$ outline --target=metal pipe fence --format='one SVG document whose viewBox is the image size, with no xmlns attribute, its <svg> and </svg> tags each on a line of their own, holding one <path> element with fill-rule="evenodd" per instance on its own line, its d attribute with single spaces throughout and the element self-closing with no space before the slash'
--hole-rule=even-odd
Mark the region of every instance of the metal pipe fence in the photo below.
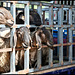
<svg viewBox="0 0 75 75">
<path fill-rule="evenodd" d="M 0 50 L 0 52 L 6 51 L 6 49 L 9 53 L 10 51 L 10 72 L 8 73 L 14 73 L 18 74 L 17 73 L 19 74 L 24 73 L 24 74 L 32 72 L 39 71 L 51 68 L 62 66 L 73 64 L 75 64 L 75 61 L 72 60 L 73 56 L 72 58 L 72 50 L 73 52 L 72 48 L 72 45 L 75 45 L 75 42 L 72 42 L 72 30 L 74 29 L 75 25 L 75 24 L 72 23 L 72 9 L 75 8 L 75 6 L 68 5 L 54 4 L 47 3 L 37 2 L 21 1 L 17 1 L 17 3 L 21 3 L 25 5 L 24 7 L 24 11 L 26 16 L 25 17 L 25 24 L 21 25 L 16 25 L 16 19 L 15 21 L 16 13 L 16 8 L 14 3 L 12 3 L 11 2 L 12 1 L 7 1 L 10 2 L 11 3 L 11 9 L 10 7 L 10 9 L 14 19 L 14 24 L 12 29 L 11 27 L 11 33 L 10 44 L 11 48 L 3 49 Z M 15 45 L 13 40 L 13 36 L 15 40 L 15 35 L 14 37 L 15 33 L 17 27 L 18 28 L 22 26 L 30 25 L 30 28 L 31 27 L 37 27 L 33 25 L 31 25 L 29 24 L 29 5 L 37 5 L 38 7 L 37 11 L 39 14 L 41 18 L 41 22 L 42 20 L 42 6 L 49 6 L 49 25 L 42 25 L 46 27 L 51 27 L 55 28 L 53 27 L 58 27 L 58 44 L 55 44 L 52 46 L 57 47 L 58 47 L 59 53 L 59 63 L 55 64 L 53 64 L 53 50 L 49 49 L 49 64 L 46 66 L 42 66 L 41 63 L 41 58 L 42 60 L 41 55 L 41 51 L 40 49 L 37 53 L 37 67 L 35 69 L 33 68 L 30 69 L 29 66 L 29 50 L 25 50 L 24 57 L 24 70 L 20 71 L 16 71 L 15 64 L 15 51 L 20 49 L 15 49 Z M 67 25 L 63 25 L 63 8 L 68 8 L 69 12 L 69 24 Z M 69 46 L 69 60 L 68 62 L 64 62 L 63 59 L 63 46 Z M 53 24 L 54 20 L 53 22 L 53 7 L 56 7 L 58 10 L 58 24 L 54 25 Z M 64 28 L 68 28 L 69 42 L 64 44 L 63 41 L 63 30 Z M 6 26 L 2 25 L 0 27 L 4 27 Z M 48 47 L 46 46 L 41 46 L 44 47 Z M 74 11 L 75 13 L 75 10 L 73 10 Z"/>
</svg>

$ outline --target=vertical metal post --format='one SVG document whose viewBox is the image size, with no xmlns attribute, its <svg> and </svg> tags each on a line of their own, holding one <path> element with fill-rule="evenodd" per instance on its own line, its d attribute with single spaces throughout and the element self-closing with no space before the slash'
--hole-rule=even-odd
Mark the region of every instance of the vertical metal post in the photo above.
<svg viewBox="0 0 75 75">
<path fill-rule="evenodd" d="M 49 6 L 49 25 L 53 25 L 53 4 L 50 8 Z M 53 50 L 49 48 L 49 64 L 51 68 L 53 65 Z"/>
<path fill-rule="evenodd" d="M 68 5 L 68 0 L 66 4 Z"/>
<path fill-rule="evenodd" d="M 75 9 L 74 11 L 74 25 L 75 23 Z"/>
<path fill-rule="evenodd" d="M 29 69 L 29 50 L 28 47 L 24 54 L 24 69 Z M 29 25 L 29 1 L 26 6 L 25 4 L 25 11 L 24 9 L 25 15 L 25 25 Z"/>
<path fill-rule="evenodd" d="M 29 49 L 27 49 L 24 54 L 24 69 L 29 69 Z"/>
<path fill-rule="evenodd" d="M 72 5 L 72 1 L 70 1 L 70 5 Z"/>
<path fill-rule="evenodd" d="M 34 9 L 34 5 L 30 5 L 32 6 L 32 9 Z"/>
<path fill-rule="evenodd" d="M 39 68 L 40 70 L 41 66 L 41 58 L 42 60 L 41 56 L 42 58 L 41 53 L 42 52 L 41 49 L 37 51 L 37 68 Z M 37 11 L 41 18 L 41 23 L 42 21 L 42 5 L 41 3 L 39 7 L 38 5 Z"/>
<path fill-rule="evenodd" d="M 29 25 L 29 3 L 30 5 L 29 1 L 26 6 L 25 4 L 24 12 L 25 16 L 25 26 L 28 25 Z"/>
<path fill-rule="evenodd" d="M 75 2 L 74 0 L 74 4 L 75 6 Z"/>
<path fill-rule="evenodd" d="M 69 11 L 67 11 L 67 25 L 69 22 Z M 67 42 L 69 41 L 68 37 L 69 39 L 69 31 L 68 33 L 69 29 L 68 27 L 67 30 Z M 67 53 L 66 54 L 68 58 L 69 52 L 69 47 L 67 45 Z"/>
<path fill-rule="evenodd" d="M 53 2 L 56 4 L 58 4 L 58 1 Z"/>
<path fill-rule="evenodd" d="M 0 7 L 3 7 L 3 2 L 0 2 Z"/>
<path fill-rule="evenodd" d="M 40 69 L 41 67 L 41 58 L 42 60 L 41 51 L 42 53 L 41 49 L 37 51 L 37 68 Z"/>
<path fill-rule="evenodd" d="M 43 24 L 42 17 L 42 4 L 40 2 L 40 6 L 37 6 L 37 11 L 40 16 L 42 24 Z"/>
<path fill-rule="evenodd" d="M 6 7 L 8 7 L 8 1 L 6 4 Z"/>
<path fill-rule="evenodd" d="M 43 11 L 43 25 L 45 25 L 45 11 Z"/>
<path fill-rule="evenodd" d="M 10 45 L 13 51 L 10 53 L 10 70 L 11 72 L 15 72 L 15 47 L 13 39 L 15 39 L 14 36 L 15 28 L 13 28 L 12 27 L 11 32 Z M 15 4 L 11 4 L 11 14 L 13 15 L 14 21 L 14 26 L 15 24 L 15 17 L 16 13 Z"/>
<path fill-rule="evenodd" d="M 70 45 L 69 48 L 69 62 L 72 62 L 72 45 Z M 72 25 L 72 8 L 70 8 L 69 11 L 69 24 Z M 69 42 L 72 43 L 72 28 L 69 28 Z"/>
<path fill-rule="evenodd" d="M 63 5 L 65 5 L 65 1 L 63 1 Z"/>
<path fill-rule="evenodd" d="M 58 29 L 58 43 L 60 44 L 61 42 L 62 46 L 59 47 L 59 64 L 62 65 L 63 65 L 63 27 L 59 28 Z M 62 5 L 60 9 L 59 7 L 59 13 L 58 16 L 59 14 L 58 19 L 58 23 L 61 27 L 63 24 L 63 7 Z"/>
</svg>

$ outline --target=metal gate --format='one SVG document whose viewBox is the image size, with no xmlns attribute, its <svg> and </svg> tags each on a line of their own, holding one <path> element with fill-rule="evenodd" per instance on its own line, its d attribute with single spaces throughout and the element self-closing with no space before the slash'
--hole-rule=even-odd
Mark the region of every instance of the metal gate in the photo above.
<svg viewBox="0 0 75 75">
<path fill-rule="evenodd" d="M 39 71 L 43 70 L 57 67 L 62 66 L 73 64 L 75 64 L 75 61 L 72 60 L 73 56 L 72 55 L 72 50 L 73 52 L 72 48 L 73 46 L 71 45 L 75 45 L 75 42 L 72 42 L 72 30 L 73 32 L 75 25 L 75 21 L 73 24 L 72 19 L 72 12 L 74 12 L 74 15 L 75 13 L 75 6 L 68 5 L 54 4 L 47 3 L 41 2 L 24 1 L 21 1 L 13 2 L 11 3 L 11 1 L 9 1 L 7 2 L 12 4 L 11 5 L 10 10 L 11 8 L 11 12 L 14 18 L 14 24 L 12 28 L 11 29 L 11 37 L 10 42 L 11 48 L 6 50 L 11 52 L 10 57 L 10 72 L 8 73 L 26 73 L 24 74 L 32 72 Z M 42 20 L 42 6 L 48 6 L 49 8 L 48 7 L 49 15 L 49 25 L 44 25 L 42 26 L 49 27 L 53 27 L 51 28 L 58 27 L 58 44 L 55 44 L 52 46 L 57 47 L 58 47 L 59 51 L 59 63 L 55 64 L 53 64 L 53 50 L 49 49 L 49 64 L 47 66 L 43 66 L 42 68 L 41 63 L 41 50 L 38 51 L 37 58 L 37 63 L 38 61 L 37 66 L 37 68 L 33 69 L 35 68 L 31 68 L 30 70 L 29 65 L 29 50 L 26 50 L 24 54 L 24 59 L 25 57 L 24 62 L 24 70 L 16 72 L 15 67 L 15 49 L 16 51 L 15 46 L 13 43 L 13 38 L 16 28 L 18 28 L 22 26 L 30 25 L 30 28 L 31 27 L 36 27 L 35 25 L 31 25 L 29 24 L 29 5 L 37 5 L 37 11 L 39 14 L 41 18 L 41 22 Z M 15 18 L 16 12 L 15 5 L 16 3 L 20 3 L 25 5 L 24 7 L 25 15 L 28 15 L 26 16 L 25 17 L 25 24 L 23 25 L 16 25 Z M 63 62 L 63 46 L 68 46 L 69 48 L 69 58 L 68 62 Z M 67 24 L 63 24 L 63 9 L 66 8 L 67 8 L 68 12 L 69 10 L 68 17 L 68 24 L 66 25 Z M 63 43 L 63 28 L 68 28 L 68 35 L 69 37 L 68 36 L 69 41 L 67 43 Z M 53 19 L 53 12 L 55 6 L 57 9 L 58 14 L 58 18 L 57 20 L 58 24 L 53 25 L 54 20 Z M 5 25 L 0 25 L 0 27 L 4 26 Z M 3 52 L 2 48 L 0 51 L 1 52 Z M 75 14 L 74 16 L 74 18 L 75 18 Z M 45 47 L 47 46 L 42 46 Z"/>
</svg>

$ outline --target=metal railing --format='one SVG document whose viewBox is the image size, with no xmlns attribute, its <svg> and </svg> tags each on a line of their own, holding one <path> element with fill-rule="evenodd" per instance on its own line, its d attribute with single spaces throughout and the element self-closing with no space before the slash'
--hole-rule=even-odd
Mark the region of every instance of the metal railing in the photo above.
<svg viewBox="0 0 75 75">
<path fill-rule="evenodd" d="M 7 47 L 7 51 L 8 51 L 12 52 L 10 54 L 10 73 L 24 73 L 26 74 L 27 73 L 38 71 L 47 69 L 55 67 L 63 66 L 66 65 L 75 64 L 75 61 L 72 60 L 72 50 L 73 52 L 72 47 L 72 45 L 75 45 L 75 42 L 72 42 L 72 30 L 74 29 L 75 25 L 72 24 L 72 8 L 75 8 L 75 6 L 65 5 L 59 5 L 47 3 L 34 2 L 24 1 L 17 1 L 17 3 L 20 3 L 25 4 L 24 11 L 26 16 L 25 17 L 25 24 L 23 25 L 17 25 L 17 27 L 13 26 L 13 28 L 11 28 L 11 33 L 10 44 L 11 48 L 8 49 Z M 58 45 L 59 49 L 59 63 L 55 64 L 53 64 L 53 50 L 49 49 L 49 64 L 46 66 L 41 66 L 41 62 L 42 64 L 41 60 L 42 56 L 41 58 L 41 51 L 40 49 L 37 53 L 37 68 L 33 69 L 35 68 L 31 68 L 30 70 L 29 65 L 29 50 L 26 50 L 24 54 L 24 70 L 20 71 L 18 71 L 16 72 L 15 67 L 15 50 L 16 52 L 15 45 L 13 43 L 13 37 L 15 37 L 14 35 L 16 28 L 18 28 L 22 26 L 30 25 L 31 28 L 32 27 L 37 27 L 33 25 L 31 25 L 29 23 L 29 5 L 37 5 L 38 7 L 38 9 L 37 10 L 41 18 L 42 21 L 42 6 L 49 6 L 49 23 L 48 27 L 58 27 L 58 44 L 55 44 L 52 46 L 57 47 Z M 64 7 L 69 9 L 69 25 L 63 25 L 63 9 Z M 63 62 L 63 46 L 69 46 L 69 61 L 67 62 Z M 53 7 L 59 8 L 58 9 L 59 14 L 58 19 L 58 25 L 53 25 Z M 68 28 L 69 42 L 64 44 L 63 41 L 63 28 L 66 28 L 64 27 Z M 13 16 L 14 20 L 14 25 L 16 25 L 15 19 L 16 15 L 16 10 L 15 5 L 13 2 L 11 5 L 11 12 Z M 2 48 L 0 52 L 3 52 Z M 43 25 L 46 27 L 47 27 L 47 25 Z M 46 47 L 48 46 L 44 46 L 42 47 Z M 9 2 L 11 2 L 10 0 Z"/>
</svg>

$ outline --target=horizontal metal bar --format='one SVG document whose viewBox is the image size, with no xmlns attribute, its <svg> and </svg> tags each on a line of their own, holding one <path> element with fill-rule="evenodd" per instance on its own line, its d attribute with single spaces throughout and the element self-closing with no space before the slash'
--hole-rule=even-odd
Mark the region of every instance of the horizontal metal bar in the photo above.
<svg viewBox="0 0 75 75">
<path fill-rule="evenodd" d="M 71 45 L 71 43 L 63 43 L 63 46 L 67 46 Z"/>
<path fill-rule="evenodd" d="M 25 74 L 29 73 L 29 69 L 25 69 L 27 70 L 21 70 L 16 73 L 18 74 Z"/>
<path fill-rule="evenodd" d="M 18 1 L 16 2 L 22 4 L 26 4 L 30 1 Z"/>
<path fill-rule="evenodd" d="M 40 2 L 36 1 L 38 2 L 34 1 L 35 2 L 30 1 L 30 5 L 40 5 L 41 2 Z"/>
<path fill-rule="evenodd" d="M 60 27 L 67 28 L 72 26 L 70 25 L 60 25 L 62 26 L 58 25 L 43 25 L 41 26 L 48 27 Z M 14 28 L 19 28 L 23 26 L 27 26 L 24 24 L 16 24 L 16 26 L 11 27 Z M 34 25 L 30 25 L 30 28 L 34 27 L 34 28 L 38 27 Z M 2 27 L 6 27 L 6 26 L 1 24 L 0 27 L 1 28 Z M 72 27 L 75 27 L 75 24 L 73 24 Z"/>
<path fill-rule="evenodd" d="M 53 47 L 63 46 L 62 45 L 62 44 L 54 44 Z"/>
<path fill-rule="evenodd" d="M 43 5 L 41 6 L 52 6 L 53 5 L 55 7 L 61 7 L 61 4 L 53 4 L 49 3 L 39 2 L 37 0 L 36 2 L 30 1 L 17 1 L 17 3 L 24 4 L 28 4 L 26 3 L 30 2 L 31 5 L 40 5 L 40 3 Z M 71 6 L 71 5 L 65 5 L 62 7 L 66 8 L 70 8 Z M 0 1 L 2 2 L 6 2 L 11 3 L 11 1 Z M 75 8 L 75 6 L 72 6 L 73 7 L 71 8 Z"/>
<path fill-rule="evenodd" d="M 54 4 L 48 3 L 42 3 L 43 6 L 52 6 Z"/>
<path fill-rule="evenodd" d="M 0 49 L 0 52 L 11 52 L 12 50 L 12 48 L 2 48 L 4 49 Z"/>
<path fill-rule="evenodd" d="M 60 67 L 59 63 L 55 64 L 53 64 L 54 69 L 56 67 Z"/>
<path fill-rule="evenodd" d="M 67 63 L 62 66 L 58 64 L 53 64 L 53 65 L 52 69 L 50 66 L 43 66 L 40 71 L 44 70 L 45 72 L 46 70 L 46 74 L 48 69 L 49 71 L 50 72 L 63 69 L 71 67 L 74 67 L 75 65 L 68 62 L 69 63 Z M 37 73 L 38 74 L 39 69 L 30 69 L 29 72 L 31 74 L 33 74 Z M 42 73 L 44 73 L 43 71 Z M 32 72 L 33 72 L 34 73 L 32 73 Z M 39 72 L 39 74 L 40 74 L 40 73 Z"/>
<path fill-rule="evenodd" d="M 70 68 L 70 67 L 74 67 L 75 65 L 74 64 L 75 64 L 75 61 L 74 64 L 69 64 L 69 62 L 68 63 L 66 62 L 66 64 L 64 66 L 60 66 L 58 67 L 59 64 L 54 64 L 56 66 L 52 68 L 50 68 L 49 66 L 45 66 L 42 68 L 42 70 L 39 71 L 39 69 L 37 69 L 37 72 L 36 69 L 33 68 L 29 69 L 29 74 L 38 74 L 38 73 L 41 74 L 42 73 L 43 75 L 44 71 L 47 73 L 49 72 L 53 72 L 57 70 L 61 70 L 61 69 L 63 70 L 63 69 Z M 8 72 L 8 73 L 2 73 L 2 74 L 18 74 L 18 72 Z M 22 70 L 21 72 L 26 72 Z M 43 69 L 45 70 L 43 71 Z M 41 73 L 39 73 L 40 71 Z M 46 68 L 46 69 L 45 69 Z M 39 71 L 39 72 L 38 71 Z"/>
<path fill-rule="evenodd" d="M 73 45 L 75 45 L 74 41 L 72 44 Z"/>
<path fill-rule="evenodd" d="M 12 51 L 12 48 L 3 48 L 5 49 L 0 49 L 0 52 L 8 52 Z M 64 43 L 63 46 L 65 46 L 72 45 L 70 44 L 75 45 L 75 43 Z M 53 47 L 55 47 L 62 46 L 62 44 L 54 44 Z M 24 50 L 24 48 L 16 48 L 16 51 L 20 50 Z M 49 46 L 43 45 L 42 48 L 48 47 Z M 31 47 L 31 49 L 38 48 L 36 47 Z"/>
<path fill-rule="evenodd" d="M 68 61 L 69 62 L 64 62 L 63 65 L 70 65 L 72 63 Z"/>
<path fill-rule="evenodd" d="M 62 26 L 58 25 L 43 25 L 41 26 L 48 27 L 63 27 L 64 28 L 71 27 L 71 25 L 60 25 Z M 17 24 L 12 28 L 19 28 L 23 26 L 27 26 L 24 24 Z M 0 24 L 0 28 L 3 27 L 7 27 L 4 25 Z M 30 28 L 34 27 L 38 27 L 37 26 L 33 25 L 30 25 Z M 75 24 L 73 24 L 72 27 L 75 27 Z"/>
<path fill-rule="evenodd" d="M 34 70 L 34 68 L 30 69 L 29 68 L 29 73 L 34 72 L 36 72 L 40 70 L 38 68 L 36 68 Z M 48 64 L 47 66 L 43 66 L 41 67 L 40 71 L 44 70 L 51 68 L 50 67 Z"/>
<path fill-rule="evenodd" d="M 27 70 L 22 70 L 14 72 L 2 73 L 3 74 L 25 74 L 29 73 L 29 69 L 25 69 Z"/>
<path fill-rule="evenodd" d="M 7 27 L 3 24 L 0 24 L 0 28 L 3 27 Z"/>
<path fill-rule="evenodd" d="M 25 49 L 23 48 L 15 48 L 16 51 L 23 50 Z"/>
<path fill-rule="evenodd" d="M 75 64 L 75 60 L 73 60 L 72 63 Z"/>
<path fill-rule="evenodd" d="M 42 8 L 42 11 L 49 11 L 49 8 Z M 58 8 L 53 8 L 53 11 L 58 11 L 60 9 Z M 63 10 L 67 10 L 66 11 L 70 9 L 68 8 L 63 8 Z M 73 7 L 72 9 L 74 9 Z"/>
</svg>

